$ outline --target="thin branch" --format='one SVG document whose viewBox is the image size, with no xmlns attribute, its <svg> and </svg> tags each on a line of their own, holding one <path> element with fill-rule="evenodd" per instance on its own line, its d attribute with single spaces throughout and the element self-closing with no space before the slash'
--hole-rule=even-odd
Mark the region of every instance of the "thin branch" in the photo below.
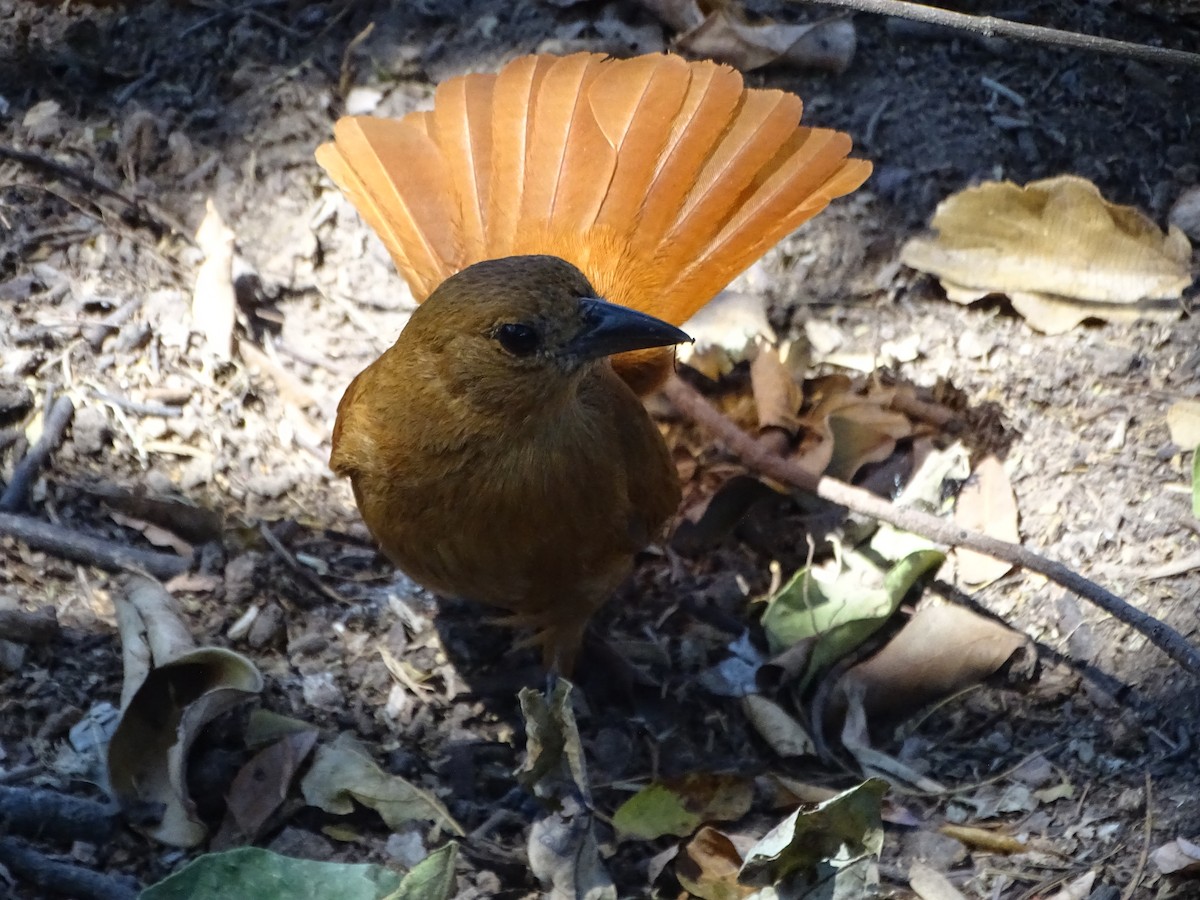
<svg viewBox="0 0 1200 900">
<path fill-rule="evenodd" d="M 172 554 L 138 549 L 126 545 L 97 538 L 27 516 L 0 513 L 0 535 L 11 536 L 33 548 L 59 557 L 110 571 L 145 571 L 159 578 L 168 579 L 187 571 L 191 560 Z"/>
<path fill-rule="evenodd" d="M 0 512 L 16 512 L 25 506 L 31 488 L 48 462 L 51 455 L 63 441 L 65 431 L 74 416 L 74 405 L 68 397 L 60 396 L 53 404 L 45 417 L 41 436 L 16 466 L 11 479 L 0 498 Z"/>
<path fill-rule="evenodd" d="M 967 31 L 989 37 L 1012 38 L 1035 43 L 1079 49 L 1095 53 L 1129 58 L 1147 62 L 1200 68 L 1200 54 L 1180 50 L 1157 47 L 1069 31 L 1015 22 L 990 16 L 977 16 L 900 0 L 818 0 L 822 4 L 912 20 Z M 813 2 L 813 0 L 793 0 L 793 2 Z"/>
<path fill-rule="evenodd" d="M 90 868 L 49 856 L 25 842 L 14 837 L 0 836 L 0 864 L 8 869 L 21 881 L 29 883 L 47 892 L 79 898 L 83 900 L 136 900 L 140 889 L 137 881 L 130 876 L 97 872 Z"/>
<path fill-rule="evenodd" d="M 773 479 L 796 487 L 851 510 L 946 545 L 968 548 L 1039 573 L 1096 605 L 1144 635 L 1171 658 L 1193 674 L 1200 675 L 1200 652 L 1169 625 L 1134 607 L 1116 595 L 1065 566 L 1023 547 L 963 528 L 950 521 L 910 508 L 899 507 L 868 492 L 827 476 L 815 476 L 744 431 L 708 402 L 700 393 L 674 375 L 664 388 L 664 393 L 679 411 L 714 434 L 749 467 Z"/>
<path fill-rule="evenodd" d="M 190 246 L 196 247 L 195 241 L 183 226 L 162 210 L 150 208 L 148 203 L 134 199 L 104 183 L 92 175 L 36 153 L 25 151 L 0 143 L 0 159 L 8 159 L 31 168 L 38 168 L 72 182 L 80 187 L 113 199 L 123 204 L 144 224 L 152 226 L 161 233 L 172 233 Z"/>
</svg>

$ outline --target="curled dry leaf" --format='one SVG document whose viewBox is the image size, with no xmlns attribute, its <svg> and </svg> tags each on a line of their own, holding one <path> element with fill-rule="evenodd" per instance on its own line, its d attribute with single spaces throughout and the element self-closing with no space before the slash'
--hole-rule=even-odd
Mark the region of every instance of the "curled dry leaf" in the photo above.
<svg viewBox="0 0 1200 900">
<path fill-rule="evenodd" d="M 965 900 L 965 896 L 942 874 L 924 862 L 916 861 L 909 868 L 909 883 L 914 893 L 922 900 Z"/>
<path fill-rule="evenodd" d="M 939 277 L 950 299 L 966 304 L 989 294 L 1006 294 L 1034 328 L 1047 333 L 1063 333 L 1088 318 L 1128 320 L 1156 313 L 1177 316 L 1177 305 L 1145 302 L 1178 299 L 1190 281 L 1190 244 L 1182 231 L 1173 224 L 1165 234 L 1139 210 L 1106 202 L 1094 184 L 1077 176 L 1065 175 L 1020 186 L 1010 182 L 988 182 L 952 195 L 940 204 L 931 224 L 938 236 L 911 239 L 900 251 L 904 264 Z"/>
<path fill-rule="evenodd" d="M 963 487 L 957 497 L 954 516 L 956 524 L 966 529 L 982 532 L 988 536 L 1012 543 L 1020 543 L 1017 503 L 1005 468 L 999 460 L 989 455 L 976 466 L 973 476 Z M 955 553 L 958 564 L 958 575 L 963 582 L 976 587 L 989 584 L 1007 573 L 1012 567 L 1011 563 L 963 548 L 956 548 Z"/>
<path fill-rule="evenodd" d="M 751 357 L 759 343 L 769 341 L 774 333 L 767 318 L 763 297 L 757 294 L 729 291 L 723 291 L 685 323 L 684 328 L 693 339 L 693 343 L 680 345 L 676 350 L 676 358 L 714 381 L 727 374 L 739 363 Z"/>
<path fill-rule="evenodd" d="M 589 900 L 616 900 L 616 889 L 604 866 L 594 832 L 591 798 L 583 752 L 571 702 L 572 685 L 559 677 L 549 698 L 529 689 L 521 690 L 519 697 L 527 734 L 526 756 L 517 777 L 546 805 L 531 827 L 527 848 L 530 868 L 547 889 L 550 900 L 570 900 L 577 897 Z"/>
<path fill-rule="evenodd" d="M 218 362 L 227 362 L 231 359 L 233 346 L 233 332 L 236 313 L 236 296 L 233 280 L 233 265 L 235 233 L 225 224 L 211 197 L 206 202 L 206 214 L 196 234 L 196 241 L 205 256 L 197 272 L 193 293 L 191 309 L 193 331 L 198 331 L 204 337 L 206 352 Z"/>
<path fill-rule="evenodd" d="M 856 33 L 852 22 L 844 18 L 833 18 L 810 24 L 787 24 L 767 20 L 751 24 L 738 6 L 725 0 L 642 0 L 642 4 L 680 34 L 675 47 L 682 52 L 727 63 L 746 72 L 772 63 L 814 68 L 840 73 L 849 67 L 856 49 Z"/>
<path fill-rule="evenodd" d="M 806 728 L 778 704 L 758 694 L 749 694 L 742 698 L 742 707 L 749 721 L 776 754 L 786 758 L 816 755 L 816 747 Z"/>
<path fill-rule="evenodd" d="M 763 886 L 776 885 L 800 873 L 811 881 L 819 880 L 835 884 L 829 896 L 864 896 L 873 861 L 880 854 L 883 843 L 883 830 L 880 814 L 881 802 L 888 785 L 879 779 L 870 779 L 811 808 L 797 810 L 777 825 L 747 852 L 740 876 L 741 883 Z M 856 891 L 850 888 L 856 884 L 863 889 Z"/>
<path fill-rule="evenodd" d="M 899 721 L 936 700 L 955 694 L 992 675 L 1019 651 L 1034 653 L 1032 642 L 1027 636 L 962 607 L 951 605 L 937 605 L 920 608 L 905 626 L 875 655 L 849 670 L 842 681 L 859 685 L 864 689 L 863 704 L 868 718 L 887 717 L 889 722 Z"/>
<path fill-rule="evenodd" d="M 793 435 L 797 427 L 797 414 L 802 400 L 801 389 L 775 349 L 763 347 L 755 356 L 750 365 L 751 384 L 759 421 L 760 429 L 778 428 Z"/>
<path fill-rule="evenodd" d="M 800 417 L 799 425 L 804 435 L 795 455 L 795 461 L 813 474 L 828 474 L 843 481 L 851 481 L 863 466 L 887 459 L 895 449 L 897 441 L 914 436 L 920 429 L 907 416 L 891 407 L 897 390 L 870 382 L 861 387 L 843 375 L 832 375 L 812 380 L 805 385 L 805 404 L 808 410 Z"/>
<path fill-rule="evenodd" d="M 890 784 L 903 786 L 907 789 L 933 794 L 945 792 L 943 786 L 920 773 L 906 763 L 872 746 L 866 714 L 863 705 L 863 690 L 861 685 L 853 681 L 847 682 L 843 679 L 838 686 L 838 696 L 844 700 L 846 711 L 841 736 L 842 745 L 855 759 L 865 774 L 882 779 Z"/>
<path fill-rule="evenodd" d="M 957 840 L 969 847 L 992 853 L 1008 854 L 1023 853 L 1030 849 L 1024 842 L 1001 831 L 970 826 L 950 824 L 946 824 L 937 829 L 940 833 Z"/>
<path fill-rule="evenodd" d="M 157 581 L 135 575 L 113 599 L 123 648 L 124 678 L 120 719 L 108 748 L 108 776 L 111 790 L 126 811 L 134 814 L 145 834 L 170 845 L 189 847 L 201 842 L 208 831 L 196 814 L 187 791 L 186 756 L 199 731 L 212 719 L 263 689 L 263 678 L 251 661 L 222 647 L 196 647 L 169 594 Z M 145 824 L 145 811 L 162 809 L 161 817 Z"/>
</svg>

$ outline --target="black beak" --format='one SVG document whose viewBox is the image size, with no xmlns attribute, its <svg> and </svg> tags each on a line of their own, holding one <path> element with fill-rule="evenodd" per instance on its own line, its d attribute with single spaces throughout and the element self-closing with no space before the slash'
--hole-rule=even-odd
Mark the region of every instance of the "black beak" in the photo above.
<svg viewBox="0 0 1200 900">
<path fill-rule="evenodd" d="M 579 301 L 583 311 L 584 327 L 567 345 L 567 352 L 582 359 L 594 359 L 634 350 L 690 343 L 693 339 L 682 330 L 659 319 L 633 309 L 594 298 L 584 298 Z"/>
</svg>

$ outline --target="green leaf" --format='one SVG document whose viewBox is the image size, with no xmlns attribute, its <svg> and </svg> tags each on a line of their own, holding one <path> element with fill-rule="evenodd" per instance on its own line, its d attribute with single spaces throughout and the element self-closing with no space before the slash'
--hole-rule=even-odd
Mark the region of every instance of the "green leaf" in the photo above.
<svg viewBox="0 0 1200 900">
<path fill-rule="evenodd" d="M 778 652 L 810 638 L 816 642 L 801 689 L 818 673 L 859 646 L 891 617 L 906 594 L 922 577 L 936 571 L 945 559 L 944 554 L 935 550 L 921 550 L 908 555 L 889 570 L 881 587 L 870 587 L 862 583 L 858 574 L 844 569 L 833 581 L 821 581 L 814 577 L 810 568 L 801 569 L 770 602 L 761 622 L 773 651 Z"/>
<path fill-rule="evenodd" d="M 1200 519 L 1200 445 L 1193 450 L 1192 477 L 1192 505 L 1193 513 L 1196 518 Z"/>
<path fill-rule="evenodd" d="M 456 891 L 455 865 L 457 856 L 457 844 L 450 843 L 430 855 L 407 874 L 396 892 L 388 896 L 385 900 L 448 900 Z"/>
<path fill-rule="evenodd" d="M 681 777 L 651 783 L 620 806 L 614 814 L 612 824 L 622 838 L 652 840 L 665 835 L 684 837 L 691 834 L 705 821 L 731 821 L 741 818 L 749 811 L 753 798 L 753 783 L 737 775 L 702 773 L 693 773 Z"/>
<path fill-rule="evenodd" d="M 397 893 L 404 889 L 404 883 L 398 873 L 377 865 L 321 862 L 291 858 L 258 848 L 249 847 L 201 856 L 176 873 L 141 893 L 138 900 L 229 900 L 233 898 L 252 898 L 256 900 L 381 900 L 394 897 L 409 900 L 444 899 L 446 895 Z"/>
<path fill-rule="evenodd" d="M 781 822 L 759 841 L 746 855 L 739 878 L 742 883 L 760 886 L 776 885 L 795 878 L 801 883 L 812 885 L 841 880 L 861 884 L 861 874 L 854 864 L 878 856 L 884 843 L 880 806 L 888 783 L 874 778 L 810 808 L 802 808 Z"/>
<path fill-rule="evenodd" d="M 613 817 L 613 826 L 622 837 L 629 837 L 645 840 L 652 840 L 665 835 L 685 836 L 691 834 L 701 823 L 699 816 L 686 809 L 683 800 L 678 794 L 661 784 L 651 784 L 641 790 L 618 808 Z"/>
<path fill-rule="evenodd" d="M 400 777 L 386 772 L 371 759 L 368 752 L 351 733 L 347 732 L 338 736 L 332 744 L 319 747 L 309 771 L 301 782 L 301 790 L 307 803 L 336 815 L 346 815 L 354 811 L 354 801 L 375 809 L 389 826 L 396 830 L 409 821 L 427 821 L 434 822 L 460 836 L 464 834 L 461 827 L 437 798 Z"/>
</svg>

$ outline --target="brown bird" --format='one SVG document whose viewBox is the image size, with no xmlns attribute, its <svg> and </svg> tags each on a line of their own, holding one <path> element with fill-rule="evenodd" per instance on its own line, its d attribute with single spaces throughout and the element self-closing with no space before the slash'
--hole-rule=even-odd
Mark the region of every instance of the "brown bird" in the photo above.
<svg viewBox="0 0 1200 900">
<path fill-rule="evenodd" d="M 569 673 L 587 622 L 631 571 L 634 555 L 658 535 L 680 499 L 677 477 L 662 437 L 638 400 L 671 373 L 672 345 L 688 339 L 679 326 L 780 238 L 867 179 L 871 164 L 847 157 L 852 143 L 843 132 L 798 126 L 802 101 L 787 92 L 747 89 L 731 68 L 662 54 L 619 60 L 583 53 L 560 58 L 546 55 L 519 57 L 496 74 L 459 76 L 438 86 L 433 109 L 396 120 L 354 117 L 337 122 L 334 142 L 318 148 L 317 159 L 381 237 L 420 305 L 394 345 L 353 380 L 339 406 L 330 466 L 351 480 L 361 515 L 387 555 L 419 584 L 509 611 L 508 622 L 534 628 L 547 666 Z"/>
</svg>

